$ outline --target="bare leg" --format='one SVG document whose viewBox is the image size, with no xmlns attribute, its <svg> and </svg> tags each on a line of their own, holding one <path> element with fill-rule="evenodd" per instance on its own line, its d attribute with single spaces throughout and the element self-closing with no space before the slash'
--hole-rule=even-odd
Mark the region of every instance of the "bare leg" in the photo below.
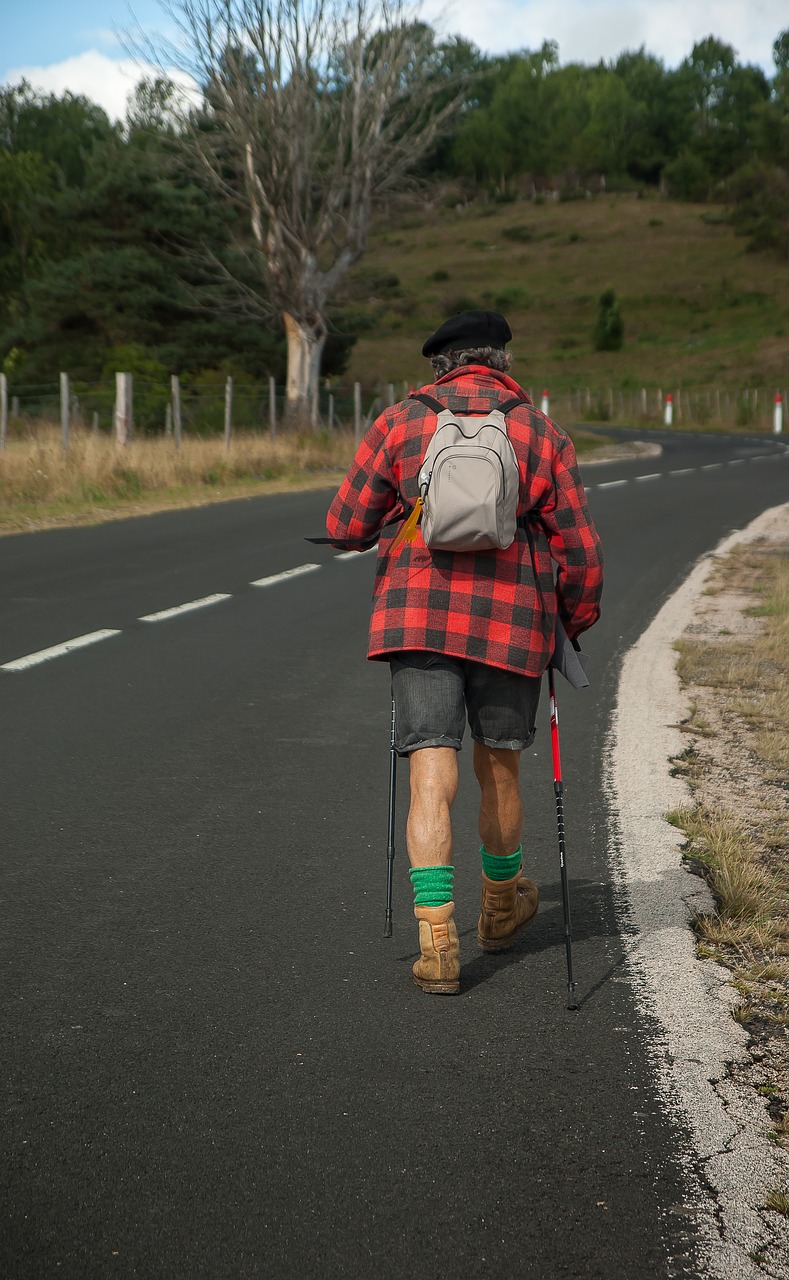
<svg viewBox="0 0 789 1280">
<path fill-rule="evenodd" d="M 411 799 L 406 832 L 409 858 L 412 867 L 451 865 L 453 848 L 450 812 L 457 792 L 458 782 L 457 751 L 450 747 L 426 747 L 412 752 L 409 758 Z"/>
<path fill-rule="evenodd" d="M 481 790 L 479 829 L 481 840 L 488 853 L 501 856 L 508 856 L 514 853 L 520 844 L 523 830 L 524 816 L 519 787 L 520 751 L 487 747 L 483 744 L 474 742 L 474 768 Z"/>
</svg>

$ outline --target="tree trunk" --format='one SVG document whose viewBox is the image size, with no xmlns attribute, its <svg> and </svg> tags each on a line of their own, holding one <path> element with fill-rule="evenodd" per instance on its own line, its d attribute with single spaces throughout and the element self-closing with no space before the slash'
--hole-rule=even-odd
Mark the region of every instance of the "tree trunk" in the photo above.
<svg viewBox="0 0 789 1280">
<path fill-rule="evenodd" d="M 289 420 L 298 425 L 316 426 L 318 418 L 318 395 L 321 360 L 326 338 L 325 327 L 321 320 L 317 325 L 309 325 L 285 311 L 283 318 L 287 340 L 286 412 Z"/>
</svg>

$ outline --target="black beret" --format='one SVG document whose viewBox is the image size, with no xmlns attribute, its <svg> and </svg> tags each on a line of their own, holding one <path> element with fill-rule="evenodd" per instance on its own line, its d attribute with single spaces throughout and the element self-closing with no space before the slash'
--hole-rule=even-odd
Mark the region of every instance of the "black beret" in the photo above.
<svg viewBox="0 0 789 1280">
<path fill-rule="evenodd" d="M 497 312 L 481 310 L 472 310 L 457 314 L 446 321 L 428 338 L 422 348 L 423 356 L 428 357 L 446 352 L 474 348 L 489 347 L 495 349 L 503 349 L 506 343 L 512 339 L 512 333 L 506 319 Z"/>
</svg>

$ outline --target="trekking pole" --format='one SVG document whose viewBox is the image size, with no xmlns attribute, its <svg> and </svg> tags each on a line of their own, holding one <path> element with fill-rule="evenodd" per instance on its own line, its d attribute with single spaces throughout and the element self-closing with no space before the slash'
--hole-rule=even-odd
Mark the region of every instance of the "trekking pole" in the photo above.
<svg viewBox="0 0 789 1280">
<path fill-rule="evenodd" d="M 395 819 L 396 775 L 397 757 L 395 747 L 395 703 L 393 697 L 392 701 L 389 794 L 388 836 L 387 843 L 387 882 L 385 923 L 384 938 L 392 937 L 392 913 L 393 871 L 395 852 Z"/>
<path fill-rule="evenodd" d="M 554 779 L 554 790 L 556 806 L 561 882 L 563 905 L 565 942 L 567 965 L 568 1009 L 577 1010 L 579 1006 L 575 993 L 575 983 L 573 975 L 571 922 L 566 861 L 563 790 L 558 723 L 558 714 L 555 694 L 553 665 L 548 667 L 551 738 Z"/>
</svg>

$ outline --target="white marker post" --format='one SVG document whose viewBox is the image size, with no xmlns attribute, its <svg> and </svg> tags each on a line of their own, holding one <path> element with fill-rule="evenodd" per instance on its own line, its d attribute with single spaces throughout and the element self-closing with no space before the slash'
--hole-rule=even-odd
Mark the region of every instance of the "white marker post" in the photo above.
<svg viewBox="0 0 789 1280">
<path fill-rule="evenodd" d="M 781 393 L 779 391 L 775 396 L 773 422 L 773 431 L 776 435 L 782 433 L 783 423 L 783 405 Z"/>
<path fill-rule="evenodd" d="M 673 397 L 671 393 L 668 393 L 665 398 L 664 409 L 664 424 L 667 426 L 672 426 L 673 422 Z"/>
<path fill-rule="evenodd" d="M 541 412 L 548 417 L 550 408 L 549 394 L 547 389 L 543 389 L 541 399 Z"/>
</svg>

